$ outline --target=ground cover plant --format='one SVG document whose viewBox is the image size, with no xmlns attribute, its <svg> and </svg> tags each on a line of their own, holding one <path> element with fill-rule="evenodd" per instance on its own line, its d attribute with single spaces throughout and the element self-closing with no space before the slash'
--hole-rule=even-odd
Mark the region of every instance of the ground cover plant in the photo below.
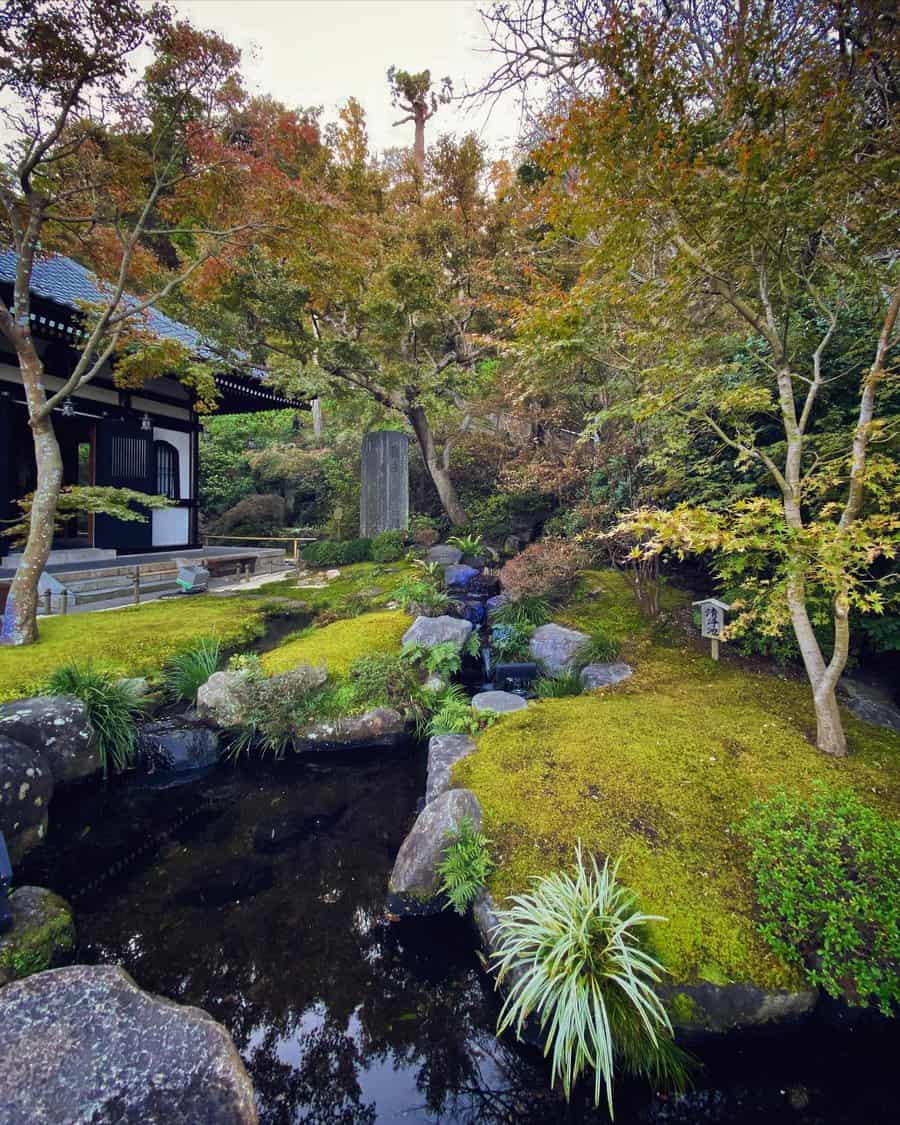
<svg viewBox="0 0 900 1125">
<path fill-rule="evenodd" d="M 872 1003 L 889 1016 L 900 1001 L 900 822 L 871 809 L 853 790 L 832 791 L 817 783 L 810 798 L 780 790 L 765 801 L 754 803 L 740 829 L 750 848 L 749 866 L 760 911 L 759 931 L 772 948 L 787 961 L 802 965 L 810 981 L 834 996 L 842 996 L 857 1004 Z"/>
<path fill-rule="evenodd" d="M 190 597 L 189 610 L 184 599 L 170 599 L 110 611 L 52 617 L 42 621 L 39 642 L 23 648 L 0 648 L 0 703 L 40 692 L 51 670 L 68 663 L 90 664 L 122 676 L 159 677 L 166 662 L 200 635 L 216 633 L 225 649 L 243 646 L 262 636 L 269 607 L 263 597 L 198 595 Z"/>
<path fill-rule="evenodd" d="M 403 635 L 410 626 L 409 617 L 400 611 L 385 611 L 364 614 L 353 619 L 337 621 L 323 627 L 307 629 L 261 657 L 261 663 L 265 672 L 270 675 L 289 670 L 301 663 L 326 666 L 330 676 L 346 676 L 357 659 L 374 652 L 399 652 Z"/>
<path fill-rule="evenodd" d="M 627 576 L 615 570 L 583 573 L 576 593 L 555 618 L 589 632 L 600 625 L 621 645 L 621 656 L 635 667 L 635 674 L 621 685 L 573 698 L 548 699 L 480 733 L 477 751 L 454 767 L 454 781 L 476 791 L 498 865 L 488 884 L 497 899 L 526 889 L 531 876 L 553 872 L 579 838 L 594 855 L 619 855 L 621 878 L 637 893 L 643 911 L 668 915 L 667 925 L 648 924 L 652 947 L 676 981 L 753 981 L 765 988 L 803 987 L 805 974 L 771 949 L 756 928 L 757 902 L 746 853 L 734 828 L 754 803 L 781 787 L 807 794 L 816 780 L 864 794 L 871 807 L 895 819 L 900 811 L 900 737 L 844 716 L 853 752 L 844 760 L 825 759 L 810 741 L 815 731 L 805 684 L 787 677 L 747 671 L 726 662 L 714 663 L 693 643 L 643 617 Z M 659 595 L 663 613 L 673 615 L 690 597 L 664 585 Z"/>
<path fill-rule="evenodd" d="M 577 1080 L 584 1073 L 593 1073 L 595 1105 L 604 1092 L 612 1115 L 612 1080 L 617 1070 L 648 1076 L 657 1084 L 681 1089 L 685 1080 L 684 1056 L 673 1043 L 671 1022 L 654 987 L 663 978 L 663 966 L 645 949 L 647 924 L 666 920 L 636 910 L 634 894 L 617 881 L 617 868 L 605 860 L 601 868 L 592 856 L 586 863 L 580 842 L 576 846 L 574 869 L 536 877 L 529 892 L 511 897 L 508 908 L 500 911 L 493 937 L 497 947 L 494 957 L 500 984 L 509 977 L 509 987 L 498 1022 L 498 1031 L 514 1028 L 521 1036 L 526 1020 L 535 1017 L 546 1037 L 545 1053 L 551 1057 L 553 1085 L 560 1079 L 567 1101 Z"/>
<path fill-rule="evenodd" d="M 46 692 L 53 695 L 74 695 L 85 704 L 104 772 L 125 770 L 134 763 L 137 741 L 136 717 L 142 712 L 142 701 L 127 682 L 105 669 L 72 663 L 58 667 L 47 680 Z"/>
</svg>

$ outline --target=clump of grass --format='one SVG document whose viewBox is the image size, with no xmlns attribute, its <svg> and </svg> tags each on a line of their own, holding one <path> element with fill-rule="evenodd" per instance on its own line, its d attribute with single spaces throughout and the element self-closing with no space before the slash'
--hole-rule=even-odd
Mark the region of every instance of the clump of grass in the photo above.
<svg viewBox="0 0 900 1125">
<path fill-rule="evenodd" d="M 618 658 L 620 650 L 619 643 L 604 629 L 596 626 L 592 631 L 590 637 L 579 648 L 575 656 L 574 665 L 578 671 L 593 663 L 608 663 L 614 661 Z"/>
<path fill-rule="evenodd" d="M 191 703 L 195 702 L 199 688 L 218 670 L 221 660 L 221 644 L 218 638 L 214 636 L 199 637 L 190 647 L 172 657 L 166 665 L 165 674 L 167 689 L 173 698 Z"/>
<path fill-rule="evenodd" d="M 566 671 L 552 676 L 542 676 L 534 681 L 533 688 L 537 698 L 558 698 L 576 696 L 582 694 L 582 686 L 579 674 L 573 671 Z"/>
<path fill-rule="evenodd" d="M 599 1104 L 603 1090 L 612 1116 L 612 1081 L 617 1068 L 678 1089 L 686 1082 L 686 1056 L 674 1045 L 670 1020 L 654 988 L 664 969 L 642 946 L 640 930 L 649 921 L 665 920 L 635 911 L 633 894 L 617 882 L 617 865 L 586 863 L 578 843 L 574 870 L 534 878 L 532 893 L 511 897 L 512 907 L 499 913 L 495 932 L 498 981 L 510 978 L 510 987 L 498 1021 L 498 1033 L 513 1027 L 519 1036 L 528 1017 L 535 1015 L 546 1038 L 545 1053 L 552 1056 L 552 1083 L 560 1079 L 567 1100 L 581 1074 L 594 1071 L 594 1104 Z"/>
<path fill-rule="evenodd" d="M 524 595 L 518 599 L 506 601 L 493 612 L 491 616 L 493 622 L 497 624 L 509 625 L 517 627 L 527 626 L 538 627 L 547 623 L 551 620 L 552 608 L 549 602 L 545 598 L 533 595 Z"/>
<path fill-rule="evenodd" d="M 120 681 L 114 674 L 90 665 L 81 666 L 71 663 L 57 668 L 51 675 L 46 686 L 47 693 L 56 695 L 65 694 L 74 695 L 85 704 L 105 775 L 110 768 L 121 771 L 131 766 L 135 758 L 137 738 L 136 717 L 142 709 L 142 702 L 129 685 Z"/>
<path fill-rule="evenodd" d="M 447 896 L 447 907 L 451 906 L 457 914 L 463 915 L 484 885 L 494 865 L 491 859 L 489 849 L 490 841 L 475 827 L 471 818 L 467 816 L 462 818 L 457 828 L 447 834 L 448 845 L 444 859 L 437 865 L 437 872 L 441 879 L 440 891 Z"/>
</svg>

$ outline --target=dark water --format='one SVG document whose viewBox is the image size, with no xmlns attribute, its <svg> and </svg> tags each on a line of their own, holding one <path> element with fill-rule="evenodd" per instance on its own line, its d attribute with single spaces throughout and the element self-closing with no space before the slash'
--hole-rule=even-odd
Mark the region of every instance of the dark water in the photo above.
<svg viewBox="0 0 900 1125">
<path fill-rule="evenodd" d="M 421 750 L 221 768 L 189 784 L 167 789 L 120 783 L 90 787 L 55 799 L 51 837 L 23 865 L 17 880 L 50 886 L 74 901 L 82 961 L 121 963 L 143 988 L 207 1010 L 228 1027 L 253 1077 L 263 1122 L 355 1125 L 373 1122 L 516 1122 L 520 1125 L 606 1121 L 583 1104 L 568 1108 L 549 1092 L 548 1072 L 540 1057 L 493 1036 L 498 1003 L 479 964 L 469 928 L 453 916 L 391 925 L 382 914 L 387 876 L 425 786 Z M 796 1123 L 800 1125 L 873 1125 L 896 1121 L 897 1034 L 881 1032 L 803 1032 L 771 1038 L 733 1040 L 700 1050 L 705 1064 L 693 1095 L 676 1100 L 659 1097 L 640 1084 L 623 1085 L 616 1094 L 617 1123 Z"/>
</svg>

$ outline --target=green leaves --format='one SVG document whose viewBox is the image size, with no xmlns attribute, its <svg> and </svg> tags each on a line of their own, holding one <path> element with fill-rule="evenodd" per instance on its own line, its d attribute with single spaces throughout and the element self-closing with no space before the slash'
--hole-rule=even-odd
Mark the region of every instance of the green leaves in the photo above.
<svg viewBox="0 0 900 1125">
<path fill-rule="evenodd" d="M 459 915 L 463 915 L 484 885 L 494 865 L 490 857 L 489 848 L 490 842 L 483 834 L 476 830 L 470 817 L 464 817 L 457 828 L 448 835 L 448 845 L 444 858 L 437 866 L 437 873 L 441 880 L 440 889 L 447 897 L 448 903 Z"/>
<path fill-rule="evenodd" d="M 85 704 L 105 775 L 111 767 L 118 771 L 124 770 L 133 764 L 136 751 L 137 734 L 135 720 L 143 707 L 143 701 L 133 693 L 129 685 L 108 671 L 91 666 L 72 663 L 57 668 L 48 679 L 45 690 L 48 695 L 74 695 Z"/>
</svg>

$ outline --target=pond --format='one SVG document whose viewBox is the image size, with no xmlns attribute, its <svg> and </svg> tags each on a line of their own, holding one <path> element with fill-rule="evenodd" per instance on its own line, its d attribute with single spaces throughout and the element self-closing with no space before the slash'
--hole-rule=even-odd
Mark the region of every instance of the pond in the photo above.
<svg viewBox="0 0 900 1125">
<path fill-rule="evenodd" d="M 17 882 L 47 885 L 73 900 L 79 936 L 78 960 L 121 964 L 144 989 L 204 1008 L 229 1028 L 254 1081 L 264 1124 L 367 1125 L 374 1122 L 601 1122 L 607 1117 L 582 1105 L 567 1108 L 549 1090 L 549 1072 L 540 1056 L 493 1035 L 498 1005 L 466 923 L 453 916 L 391 924 L 382 915 L 387 876 L 424 790 L 424 756 L 419 749 L 224 766 L 184 784 L 168 787 L 136 778 L 72 790 L 55 799 L 50 838 L 21 865 Z M 732 1123 L 870 1125 L 896 1120 L 894 1066 L 900 1045 L 896 1033 L 856 1031 L 741 1038 L 700 1049 L 704 1064 L 694 1092 L 683 1101 L 657 1097 L 642 1084 L 624 1084 L 616 1094 L 617 1123 Z"/>
</svg>

